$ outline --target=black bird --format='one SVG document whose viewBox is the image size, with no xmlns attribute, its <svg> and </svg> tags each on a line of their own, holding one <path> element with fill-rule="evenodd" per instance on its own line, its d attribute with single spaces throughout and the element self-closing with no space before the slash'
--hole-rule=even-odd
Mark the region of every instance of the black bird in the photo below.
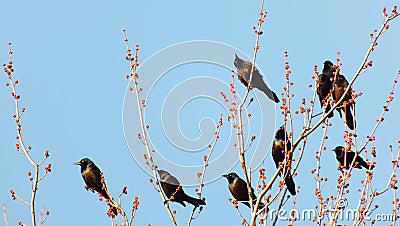
<svg viewBox="0 0 400 226">
<path fill-rule="evenodd" d="M 270 99 L 277 103 L 281 102 L 280 101 L 276 94 L 267 86 L 263 79 L 263 77 L 259 72 L 256 67 L 254 67 L 251 87 L 254 87 L 260 90 L 266 94 Z M 238 78 L 247 88 L 251 72 L 252 64 L 251 62 L 245 61 L 241 59 L 236 55 L 235 56 L 234 64 L 237 69 Z"/>
<path fill-rule="evenodd" d="M 228 180 L 228 187 L 232 195 L 237 201 L 241 202 L 250 208 L 249 197 L 247 186 L 247 183 L 242 179 L 235 173 L 232 172 L 226 175 L 221 175 L 224 177 Z M 252 188 L 251 187 L 253 203 L 254 205 L 257 198 L 254 193 L 254 189 Z M 259 208 L 260 209 L 264 207 L 264 203 L 260 203 Z"/>
<path fill-rule="evenodd" d="M 348 169 L 349 169 L 351 164 L 353 161 L 355 154 L 356 153 L 350 150 L 346 152 L 344 147 L 342 146 L 337 146 L 336 148 L 331 151 L 334 151 L 335 152 L 337 161 L 342 165 L 340 166 L 345 166 L 347 170 Z M 354 163 L 354 168 L 356 168 L 360 169 L 363 167 L 370 170 L 374 169 L 375 165 L 366 163 L 358 154 L 357 156 Z M 346 163 L 344 163 L 345 159 L 346 159 Z"/>
<path fill-rule="evenodd" d="M 285 159 L 289 159 L 287 163 L 286 161 L 287 167 L 284 180 L 287 187 L 289 191 L 292 195 L 296 195 L 296 187 L 290 171 L 291 167 L 291 161 L 292 157 L 291 144 L 285 131 L 285 130 L 284 126 L 281 126 L 276 132 L 272 147 L 272 156 L 275 163 L 277 169 L 279 167 L 280 163 L 284 162 Z M 285 147 L 285 143 L 286 145 L 286 150 Z M 285 138 L 286 136 L 286 140 L 285 142 Z M 287 157 L 285 156 L 288 155 Z"/>
<path fill-rule="evenodd" d="M 193 206 L 206 205 L 205 201 L 201 199 L 194 198 L 190 196 L 189 196 L 184 192 L 182 187 L 177 179 L 168 172 L 164 170 L 157 170 L 160 177 L 160 180 L 162 188 L 165 194 L 170 201 L 179 203 L 183 206 L 186 207 L 185 201 L 193 205 Z"/>
<path fill-rule="evenodd" d="M 95 191 L 100 194 L 103 198 L 107 200 L 112 199 L 109 194 L 106 186 L 104 181 L 102 184 L 102 178 L 100 169 L 89 159 L 87 158 L 83 158 L 78 162 L 73 163 L 76 165 L 80 165 L 81 169 L 81 174 L 85 182 L 86 186 L 90 189 Z M 109 205 L 114 214 L 117 215 L 117 209 L 111 205 Z"/>
<path fill-rule="evenodd" d="M 333 81 L 335 69 L 332 62 L 330 61 L 326 61 L 325 60 L 323 69 L 321 74 L 318 75 L 316 86 L 317 90 L 317 92 L 320 102 L 322 108 L 325 102 L 326 103 L 325 112 L 328 112 L 331 108 L 330 104 L 328 102 L 329 97 L 328 96 L 333 88 Z M 330 118 L 333 117 L 333 112 L 327 116 Z"/>
<path fill-rule="evenodd" d="M 110 199 L 110 197 L 105 186 L 105 182 L 103 187 L 103 184 L 101 181 L 101 173 L 100 169 L 88 158 L 84 158 L 78 162 L 73 163 L 76 165 L 80 165 L 81 167 L 81 174 L 88 188 L 93 190 L 101 194 L 101 196 L 105 198 L 106 199 Z"/>
<path fill-rule="evenodd" d="M 353 109 L 354 103 L 349 102 L 353 99 L 351 94 L 352 90 L 351 88 L 348 93 L 345 94 L 345 97 L 343 103 L 342 101 L 342 106 L 341 106 L 335 109 L 339 112 L 340 117 L 342 117 L 341 109 L 342 110 L 344 110 L 345 114 L 345 121 L 350 130 L 354 130 L 354 127 L 353 116 L 351 112 L 351 109 Z M 334 87 L 333 98 L 336 102 L 337 101 L 342 97 L 349 84 L 345 77 L 342 75 L 338 73 L 336 77 L 336 81 L 334 83 Z"/>
</svg>

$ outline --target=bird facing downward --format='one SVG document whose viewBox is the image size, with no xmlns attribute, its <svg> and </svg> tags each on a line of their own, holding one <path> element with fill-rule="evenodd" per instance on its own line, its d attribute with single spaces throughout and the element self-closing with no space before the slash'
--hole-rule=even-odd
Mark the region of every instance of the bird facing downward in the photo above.
<svg viewBox="0 0 400 226">
<path fill-rule="evenodd" d="M 241 202 L 250 208 L 249 197 L 247 186 L 247 183 L 242 179 L 235 173 L 232 172 L 226 175 L 221 175 L 224 177 L 228 180 L 228 186 L 229 190 L 234 198 L 238 201 Z M 254 189 L 252 187 L 251 189 L 253 202 L 255 205 L 255 201 L 257 198 L 254 193 Z M 264 207 L 264 203 L 260 203 L 259 208 L 260 209 Z"/>
<path fill-rule="evenodd" d="M 334 151 L 335 152 L 337 161 L 339 162 L 341 166 L 343 166 L 347 169 L 349 169 L 351 164 L 352 163 L 356 153 L 350 150 L 346 152 L 344 147 L 342 146 L 337 146 L 336 148 L 331 151 Z M 358 154 L 357 156 L 354 163 L 354 168 L 356 168 L 360 169 L 363 167 L 370 170 L 374 169 L 375 165 L 366 163 Z M 345 162 L 346 159 L 346 164 Z"/>
<path fill-rule="evenodd" d="M 173 202 L 177 202 L 181 204 L 182 206 L 186 207 L 186 205 L 184 201 L 189 203 L 193 205 L 193 206 L 206 205 L 205 201 L 201 199 L 194 198 L 190 196 L 189 196 L 184 192 L 182 187 L 177 179 L 168 172 L 164 170 L 157 170 L 158 174 L 159 174 L 160 178 L 161 185 L 164 192 L 168 199 Z"/>
<path fill-rule="evenodd" d="M 294 181 L 292 177 L 291 170 L 291 163 L 292 157 L 291 144 L 285 130 L 284 126 L 281 126 L 277 131 L 273 142 L 272 149 L 272 156 L 276 166 L 277 169 L 283 161 L 287 158 L 287 166 L 285 171 L 287 172 L 284 178 L 285 183 L 289 191 L 292 195 L 296 195 L 296 190 Z"/>
<path fill-rule="evenodd" d="M 251 87 L 254 87 L 260 90 L 266 94 L 268 98 L 275 102 L 275 103 L 279 103 L 280 101 L 276 94 L 267 86 L 263 79 L 263 77 L 259 72 L 256 67 L 254 67 Z M 234 64 L 237 69 L 238 78 L 247 88 L 248 84 L 249 79 L 250 81 L 251 70 L 253 65 L 251 62 L 245 61 L 241 59 L 236 55 L 235 56 Z"/>
</svg>

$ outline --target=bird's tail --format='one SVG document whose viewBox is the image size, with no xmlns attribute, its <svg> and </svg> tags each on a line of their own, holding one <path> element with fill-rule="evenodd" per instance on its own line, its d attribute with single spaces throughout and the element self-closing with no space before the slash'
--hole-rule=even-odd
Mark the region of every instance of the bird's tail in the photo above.
<svg viewBox="0 0 400 226">
<path fill-rule="evenodd" d="M 345 110 L 345 114 L 346 118 L 345 116 L 346 123 L 350 130 L 354 130 L 354 121 L 353 116 L 351 112 L 351 105 L 347 105 Z"/>
<path fill-rule="evenodd" d="M 296 187 L 293 179 L 290 173 L 286 176 L 285 181 L 285 183 L 289 191 L 292 195 L 296 195 Z"/>
<path fill-rule="evenodd" d="M 201 199 L 195 198 L 192 197 L 185 194 L 184 201 L 185 201 L 193 205 L 193 206 L 206 205 L 205 201 Z"/>
<path fill-rule="evenodd" d="M 375 166 L 376 165 L 371 164 L 371 165 L 368 164 L 364 161 L 363 161 L 359 164 L 362 164 L 360 165 L 367 169 L 373 170 Z"/>
<path fill-rule="evenodd" d="M 104 199 L 110 199 L 110 197 L 107 191 L 103 189 L 100 193 Z"/>
<path fill-rule="evenodd" d="M 279 103 L 280 101 L 278 97 L 275 93 L 276 92 L 271 91 L 273 95 L 273 100 L 275 103 Z"/>
<path fill-rule="evenodd" d="M 109 193 L 107 189 L 103 189 L 100 193 L 103 197 L 104 198 L 106 199 L 106 203 L 107 202 L 110 209 L 114 214 L 116 217 L 118 214 L 118 212 L 116 207 L 108 203 L 109 202 L 115 202 L 113 198 Z M 110 201 L 107 201 L 108 200 Z"/>
<path fill-rule="evenodd" d="M 250 208 L 250 201 L 245 201 L 242 203 Z M 259 210 L 263 208 L 264 208 L 265 204 L 261 202 L 260 203 L 258 209 Z M 256 201 L 256 199 L 253 199 L 253 205 L 255 205 Z"/>
<path fill-rule="evenodd" d="M 275 103 L 279 103 L 280 101 L 280 100 L 274 91 L 271 90 L 265 83 L 262 78 L 262 77 L 257 76 L 253 76 L 252 81 L 252 83 L 251 83 L 253 87 L 257 88 L 266 94 L 268 98 L 275 102 Z"/>
</svg>

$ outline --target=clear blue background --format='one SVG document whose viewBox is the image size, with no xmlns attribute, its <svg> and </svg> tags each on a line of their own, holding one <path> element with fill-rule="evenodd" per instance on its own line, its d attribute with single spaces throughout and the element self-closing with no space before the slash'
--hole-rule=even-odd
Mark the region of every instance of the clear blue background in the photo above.
<svg viewBox="0 0 400 226">
<path fill-rule="evenodd" d="M 105 215 L 107 206 L 97 200 L 97 196 L 83 189 L 83 181 L 76 166 L 71 164 L 87 156 L 93 159 L 105 174 L 110 192 L 116 196 L 124 186 L 128 186 L 129 195 L 123 198 L 123 207 L 129 212 L 131 201 L 135 195 L 140 197 L 140 206 L 134 222 L 138 225 L 169 225 L 169 219 L 159 196 L 148 182 L 149 177 L 133 160 L 125 143 L 121 121 L 122 107 L 127 81 L 123 76 L 128 73 L 122 29 L 127 29 L 131 44 L 141 43 L 140 58 L 144 60 L 159 50 L 173 44 L 184 41 L 203 39 L 223 42 L 233 46 L 251 55 L 255 37 L 251 27 L 256 24 L 260 1 L 205 1 L 192 2 L 178 1 L 159 2 L 147 1 L 62 1 L 8 2 L 2 5 L 0 17 L 0 63 L 8 62 L 8 41 L 13 42 L 15 77 L 21 81 L 17 88 L 22 97 L 21 104 L 28 109 L 23 118 L 23 132 L 26 143 L 34 148 L 32 153 L 36 160 L 40 159 L 45 149 L 51 150 L 49 162 L 53 164 L 53 172 L 39 185 L 37 208 L 44 206 L 52 212 L 45 225 L 109 225 L 110 221 Z M 312 82 L 313 65 L 317 64 L 320 70 L 323 60 L 336 58 L 336 52 L 341 51 L 342 71 L 349 78 L 358 68 L 370 42 L 369 33 L 380 26 L 382 19 L 381 7 L 388 6 L 388 12 L 397 1 L 321 1 L 266 2 L 267 19 L 263 27 L 264 34 L 260 41 L 260 50 L 257 61 L 273 89 L 280 94 L 284 84 L 283 51 L 288 50 L 294 83 L 295 101 L 299 101 L 303 96 L 310 99 L 313 93 L 306 86 Z M 383 35 L 372 57 L 375 65 L 358 79 L 354 87 L 357 92 L 362 91 L 363 95 L 357 99 L 357 121 L 359 141 L 371 131 L 386 99 L 394 77 L 400 67 L 398 55 L 399 51 L 399 21 L 395 19 L 387 33 Z M 0 203 L 7 205 L 8 216 L 11 226 L 21 220 L 25 223 L 30 223 L 29 207 L 10 198 L 9 190 L 14 189 L 18 195 L 30 199 L 29 182 L 25 172 L 32 169 L 25 159 L 15 151 L 15 125 L 12 117 L 14 106 L 9 87 L 1 86 L 0 91 Z M 230 195 L 227 189 L 227 181 L 220 179 L 206 186 L 203 194 L 207 199 L 207 205 L 200 216 L 192 225 L 240 225 L 241 220 L 227 199 Z M 399 122 L 396 118 L 400 110 L 397 95 L 384 123 L 376 134 L 377 166 L 374 172 L 374 188 L 381 189 L 386 185 L 391 166 L 388 145 L 395 144 L 399 138 Z M 314 153 L 319 144 L 321 130 L 310 137 L 306 152 L 295 180 L 301 187 L 296 209 L 312 208 L 318 203 L 314 195 L 315 183 L 310 171 L 315 165 Z M 324 197 L 335 193 L 336 179 L 338 175 L 337 166 L 333 153 L 328 151 L 322 155 L 322 176 L 330 177 L 323 192 Z M 339 118 L 335 116 L 327 143 L 328 149 L 342 143 L 342 125 Z M 359 182 L 364 176 L 363 171 L 354 171 L 351 179 L 349 208 L 355 207 Z M 377 200 L 380 206 L 376 213 L 390 213 L 392 194 L 388 193 Z M 178 225 L 186 224 L 191 209 L 172 204 L 172 208 L 177 210 Z M 269 176 L 275 171 L 269 155 L 264 162 Z M 186 129 L 187 136 L 196 136 L 197 131 Z M 3 85 L 6 81 L 6 75 L 1 75 L 0 80 Z M 291 200 L 284 206 L 288 211 L 291 207 Z M 190 194 L 194 194 L 193 188 L 184 188 Z M 209 117 L 218 118 L 219 112 L 215 112 Z M 227 70 L 225 81 L 229 82 L 230 74 Z M 244 206 L 240 206 L 243 213 L 247 210 Z M 297 135 L 301 131 L 297 129 L 293 132 Z M 298 225 L 310 225 L 303 221 Z"/>
</svg>

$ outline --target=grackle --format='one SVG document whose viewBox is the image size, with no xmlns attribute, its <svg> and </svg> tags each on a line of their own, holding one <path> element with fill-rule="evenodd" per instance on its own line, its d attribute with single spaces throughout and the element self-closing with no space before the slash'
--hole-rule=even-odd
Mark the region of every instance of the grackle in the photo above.
<svg viewBox="0 0 400 226">
<path fill-rule="evenodd" d="M 295 195 L 296 193 L 295 183 L 294 182 L 290 171 L 291 167 L 292 153 L 291 148 L 291 144 L 285 130 L 284 126 L 281 126 L 276 132 L 272 147 L 272 156 L 276 166 L 278 168 L 281 163 L 286 159 L 287 159 L 287 163 L 286 161 L 287 166 L 285 171 L 284 180 L 287 187 L 289 191 L 292 195 Z M 286 136 L 286 140 L 285 142 L 285 138 Z M 285 149 L 285 145 L 286 143 L 286 147 Z"/>
<path fill-rule="evenodd" d="M 93 190 L 101 194 L 101 196 L 105 198 L 106 199 L 110 199 L 109 195 L 108 194 L 107 189 L 105 186 L 105 182 L 103 187 L 103 184 L 101 181 L 101 172 L 99 168 L 89 159 L 88 158 L 84 158 L 78 162 L 73 163 L 76 165 L 80 165 L 81 167 L 81 173 L 84 180 L 88 188 Z"/>
<path fill-rule="evenodd" d="M 334 151 L 335 152 L 337 161 L 339 162 L 341 166 L 345 166 L 347 170 L 348 168 L 349 170 L 351 163 L 352 163 L 356 153 L 350 150 L 346 152 L 344 147 L 342 146 L 337 146 L 336 148 L 331 151 Z M 354 168 L 356 168 L 360 169 L 363 167 L 370 170 L 374 169 L 375 165 L 366 163 L 358 154 L 357 156 L 354 163 Z M 346 158 L 346 163 L 344 163 L 344 162 Z"/>
<path fill-rule="evenodd" d="M 325 112 L 328 112 L 331 108 L 330 104 L 328 102 L 329 97 L 328 97 L 330 93 L 333 88 L 333 79 L 335 70 L 331 61 L 325 61 L 324 64 L 323 71 L 322 69 L 322 74 L 320 74 L 319 73 L 316 84 L 317 92 L 320 102 L 322 108 L 325 102 L 326 103 Z M 330 112 L 332 113 L 328 115 L 329 118 L 333 117 L 333 112 Z"/>
<path fill-rule="evenodd" d="M 342 117 L 341 109 L 342 110 L 344 110 L 345 116 L 345 122 L 349 128 L 349 129 L 354 130 L 354 126 L 353 117 L 351 110 L 354 106 L 354 102 L 352 103 L 349 101 L 353 99 L 351 93 L 352 89 L 350 89 L 345 95 L 345 97 L 340 107 L 339 107 L 335 109 L 339 112 L 340 117 Z M 335 79 L 334 86 L 333 99 L 337 102 L 344 94 L 349 84 L 345 77 L 342 75 L 338 73 L 336 76 L 336 81 Z M 345 110 L 344 108 L 345 105 Z"/>
<path fill-rule="evenodd" d="M 109 194 L 108 192 L 104 180 L 102 183 L 102 178 L 100 169 L 89 159 L 87 158 L 83 158 L 78 162 L 73 163 L 76 165 L 80 165 L 81 169 L 81 174 L 88 188 L 95 191 L 100 194 L 103 198 L 107 200 L 112 199 Z M 117 215 L 117 210 L 114 206 L 109 205 L 115 215 Z"/>
<path fill-rule="evenodd" d="M 249 197 L 247 186 L 247 183 L 242 179 L 235 173 L 232 172 L 226 175 L 221 175 L 224 177 L 228 180 L 228 187 L 232 195 L 237 201 L 241 202 L 250 208 Z M 254 193 L 254 189 L 252 187 L 251 189 L 253 202 L 255 205 L 255 201 L 257 198 Z M 264 207 L 264 203 L 260 203 L 259 208 L 260 209 Z"/>
<path fill-rule="evenodd" d="M 281 102 L 280 101 L 276 94 L 267 86 L 263 79 L 263 77 L 259 72 L 256 67 L 254 67 L 251 87 L 254 87 L 260 90 L 265 93 L 268 97 L 270 99 L 277 103 Z M 235 56 L 234 64 L 237 69 L 238 78 L 246 87 L 248 86 L 248 82 L 250 79 L 252 64 L 251 62 L 245 61 L 241 59 L 236 55 Z"/>
<path fill-rule="evenodd" d="M 182 187 L 177 179 L 168 172 L 164 170 L 157 170 L 158 174 L 159 174 L 160 178 L 161 185 L 164 192 L 168 199 L 173 202 L 177 202 L 181 204 L 182 206 L 186 207 L 185 201 L 193 205 L 193 206 L 206 205 L 205 201 L 201 199 L 194 198 L 190 196 L 189 196 L 184 192 Z"/>
</svg>

